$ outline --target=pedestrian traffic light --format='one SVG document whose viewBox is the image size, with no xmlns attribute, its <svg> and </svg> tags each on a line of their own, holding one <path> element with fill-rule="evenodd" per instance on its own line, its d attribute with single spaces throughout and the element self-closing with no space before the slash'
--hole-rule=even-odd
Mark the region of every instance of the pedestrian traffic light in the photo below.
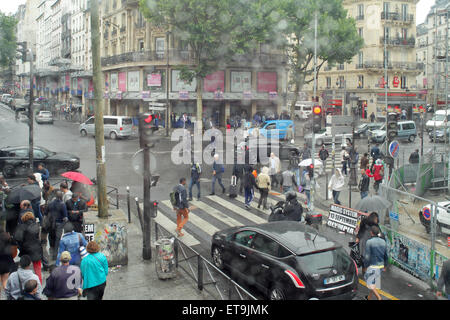
<svg viewBox="0 0 450 320">
<path fill-rule="evenodd" d="M 17 50 L 20 54 L 21 56 L 22 62 L 26 62 L 27 60 L 27 42 L 17 42 L 18 47 Z"/>
<path fill-rule="evenodd" d="M 322 107 L 317 105 L 313 107 L 313 131 L 314 133 L 318 133 L 319 132 L 321 128 L 322 116 Z"/>
<path fill-rule="evenodd" d="M 141 148 L 147 147 L 151 148 L 154 147 L 155 143 L 159 142 L 160 138 L 162 138 L 158 135 L 154 132 L 157 131 L 157 127 L 152 124 L 152 120 L 153 120 L 152 116 L 148 114 L 141 114 L 139 117 L 139 134 L 140 144 Z"/>
<path fill-rule="evenodd" d="M 387 140 L 388 142 L 392 142 L 398 134 L 397 118 L 397 114 L 394 112 L 390 112 L 392 113 L 388 113 L 387 118 L 388 116 L 387 123 L 386 134 Z"/>
<path fill-rule="evenodd" d="M 157 217 L 158 201 L 151 201 L 150 210 L 150 215 L 152 218 L 156 218 Z"/>
</svg>

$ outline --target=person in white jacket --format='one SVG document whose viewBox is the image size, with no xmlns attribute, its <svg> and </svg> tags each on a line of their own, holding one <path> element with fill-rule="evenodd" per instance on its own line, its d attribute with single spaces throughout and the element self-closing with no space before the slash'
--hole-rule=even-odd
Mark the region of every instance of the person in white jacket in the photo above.
<svg viewBox="0 0 450 320">
<path fill-rule="evenodd" d="M 336 168 L 334 173 L 331 178 L 328 187 L 328 189 L 332 190 L 332 194 L 333 198 L 335 204 L 340 204 L 340 201 L 338 200 L 340 192 L 344 189 L 345 183 L 345 179 L 343 175 L 342 174 L 340 169 Z"/>
</svg>

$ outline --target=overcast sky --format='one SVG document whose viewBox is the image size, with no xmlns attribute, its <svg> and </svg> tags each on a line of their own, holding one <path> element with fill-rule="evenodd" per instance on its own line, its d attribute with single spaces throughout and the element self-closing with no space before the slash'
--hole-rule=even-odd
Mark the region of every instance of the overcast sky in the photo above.
<svg viewBox="0 0 450 320">
<path fill-rule="evenodd" d="M 417 12 L 416 23 L 418 24 L 423 23 L 428 13 L 430 8 L 435 2 L 435 0 L 420 0 L 418 4 L 417 5 Z M 0 0 L 0 11 L 4 13 L 14 13 L 18 10 L 17 9 L 20 4 L 24 4 L 27 0 Z"/>
</svg>

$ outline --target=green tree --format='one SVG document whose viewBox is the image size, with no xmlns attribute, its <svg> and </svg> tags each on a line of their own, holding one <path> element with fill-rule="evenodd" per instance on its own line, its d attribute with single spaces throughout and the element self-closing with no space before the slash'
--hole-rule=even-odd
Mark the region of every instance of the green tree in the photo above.
<svg viewBox="0 0 450 320">
<path fill-rule="evenodd" d="M 324 63 L 331 65 L 338 63 L 349 63 L 362 47 L 364 43 L 362 38 L 358 35 L 354 18 L 347 18 L 347 12 L 342 5 L 342 0 L 283 0 L 280 9 L 280 18 L 284 26 L 282 33 L 286 40 L 283 45 L 289 57 L 290 79 L 290 84 L 294 86 L 294 98 L 291 105 L 291 117 L 294 117 L 295 104 L 298 96 L 298 92 L 302 90 L 303 86 L 314 81 L 314 19 L 316 11 L 318 17 L 317 76 Z"/>
<path fill-rule="evenodd" d="M 16 27 L 17 21 L 15 17 L 6 15 L 0 12 L 0 67 L 7 67 L 15 64 L 16 56 L 16 50 L 17 46 L 16 41 Z"/>
<path fill-rule="evenodd" d="M 196 78 L 197 111 L 196 118 L 201 129 L 203 79 L 209 74 L 222 68 L 239 55 L 249 54 L 261 43 L 266 41 L 272 34 L 271 26 L 278 18 L 277 8 L 278 0 L 153 0 L 140 0 L 140 9 L 152 25 L 161 27 L 171 31 L 175 35 L 189 45 L 195 59 L 193 65 L 177 66 L 180 70 L 180 79 L 190 83 Z"/>
</svg>

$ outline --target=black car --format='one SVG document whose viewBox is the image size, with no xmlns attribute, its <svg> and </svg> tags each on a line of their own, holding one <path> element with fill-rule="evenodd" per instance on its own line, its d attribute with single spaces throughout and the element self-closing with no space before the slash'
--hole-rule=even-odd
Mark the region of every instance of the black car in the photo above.
<svg viewBox="0 0 450 320">
<path fill-rule="evenodd" d="M 59 153 L 53 152 L 45 148 L 36 146 L 32 149 L 34 150 L 33 157 L 33 165 L 36 170 L 39 163 L 43 163 L 50 173 L 57 174 L 68 171 L 72 171 L 78 169 L 80 165 L 80 158 L 74 155 L 66 153 Z M 29 165 L 28 158 L 29 146 L 16 146 L 14 147 L 7 147 L 0 149 L 0 169 L 5 177 L 24 176 L 28 175 L 28 169 Z"/>
<path fill-rule="evenodd" d="M 303 224 L 290 221 L 279 221 L 255 226 L 236 227 L 217 232 L 213 235 L 211 249 L 212 261 L 217 268 L 230 270 L 232 278 L 256 288 L 268 299 L 274 300 L 291 299 L 352 299 L 356 294 L 358 282 L 358 271 L 355 263 L 341 245 L 331 240 L 317 230 Z"/>
</svg>

